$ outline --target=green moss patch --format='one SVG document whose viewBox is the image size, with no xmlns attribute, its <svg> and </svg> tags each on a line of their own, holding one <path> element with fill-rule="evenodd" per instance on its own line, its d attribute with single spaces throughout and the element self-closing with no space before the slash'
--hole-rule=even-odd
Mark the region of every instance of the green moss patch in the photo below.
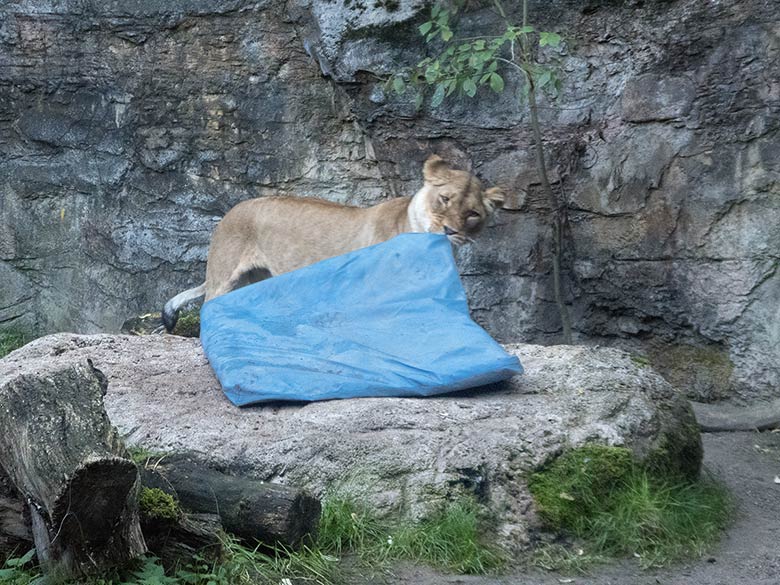
<svg viewBox="0 0 780 585">
<path fill-rule="evenodd" d="M 11 330 L 0 331 L 0 358 L 21 347 L 31 340 L 31 337 L 19 331 Z"/>
<path fill-rule="evenodd" d="M 174 497 L 158 488 L 152 488 L 142 487 L 139 496 L 139 510 L 142 516 L 148 519 L 162 521 L 175 521 L 180 517 L 181 511 L 177 502 Z"/>
<path fill-rule="evenodd" d="M 652 350 L 649 356 L 654 368 L 668 381 L 691 399 L 709 402 L 729 397 L 733 393 L 731 379 L 734 367 L 727 348 L 716 345 L 704 345 L 670 344 Z"/>
<path fill-rule="evenodd" d="M 185 337 L 199 337 L 200 333 L 200 316 L 199 307 L 181 312 L 175 326 L 172 331 L 173 334 Z"/>
<path fill-rule="evenodd" d="M 542 517 L 552 529 L 575 536 L 584 542 L 589 555 L 638 556 L 643 566 L 662 565 L 682 558 L 700 556 L 717 540 L 730 517 L 730 499 L 724 488 L 709 479 L 690 480 L 676 475 L 660 475 L 635 462 L 629 450 L 623 448 L 589 445 L 567 452 L 530 478 L 529 485 Z"/>
</svg>

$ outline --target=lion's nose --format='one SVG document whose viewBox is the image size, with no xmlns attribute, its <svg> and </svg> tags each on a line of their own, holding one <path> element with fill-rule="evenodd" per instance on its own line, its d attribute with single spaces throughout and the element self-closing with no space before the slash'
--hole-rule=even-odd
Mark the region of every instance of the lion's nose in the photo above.
<svg viewBox="0 0 780 585">
<path fill-rule="evenodd" d="M 445 235 L 449 236 L 458 233 L 458 232 L 445 225 L 444 227 L 444 231 Z"/>
</svg>

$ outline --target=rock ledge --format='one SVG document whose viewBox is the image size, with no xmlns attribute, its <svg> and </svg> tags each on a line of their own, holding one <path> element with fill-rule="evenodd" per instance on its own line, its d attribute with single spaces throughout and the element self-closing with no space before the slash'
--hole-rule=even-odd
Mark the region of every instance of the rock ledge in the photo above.
<svg viewBox="0 0 780 585">
<path fill-rule="evenodd" d="M 531 472 L 566 449 L 590 442 L 627 446 L 640 458 L 693 475 L 698 472 L 701 459 L 700 436 L 690 405 L 653 370 L 634 363 L 628 354 L 617 350 L 576 346 L 507 346 L 520 357 L 526 373 L 504 384 L 436 398 L 368 398 L 295 405 L 288 404 L 239 409 L 226 401 L 196 339 L 161 336 L 137 336 L 56 334 L 39 339 L 1 360 L 3 372 L 28 367 L 33 360 L 39 373 L 66 362 L 90 361 L 109 378 L 106 406 L 110 418 L 129 443 L 154 450 L 193 451 L 215 465 L 268 481 L 302 486 L 319 495 L 340 490 L 363 498 L 380 511 L 397 510 L 417 518 L 448 498 L 470 492 L 497 517 L 501 542 L 511 550 L 525 545 L 538 522 L 525 480 Z"/>
</svg>

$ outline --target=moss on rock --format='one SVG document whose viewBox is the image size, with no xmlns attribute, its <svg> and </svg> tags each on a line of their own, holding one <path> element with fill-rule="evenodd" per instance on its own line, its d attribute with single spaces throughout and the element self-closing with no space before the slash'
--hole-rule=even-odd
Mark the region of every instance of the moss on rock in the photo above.
<svg viewBox="0 0 780 585">
<path fill-rule="evenodd" d="M 699 476 L 703 454 L 703 450 L 699 427 L 692 413 L 690 413 L 689 420 L 684 422 L 681 420 L 678 425 L 659 436 L 656 444 L 644 458 L 644 467 L 654 474 L 661 476 L 679 476 L 691 481 L 695 480 Z"/>
<path fill-rule="evenodd" d="M 200 333 L 200 315 L 199 308 L 194 308 L 181 312 L 172 333 L 184 337 L 199 337 Z"/>
<path fill-rule="evenodd" d="M 654 351 L 648 356 L 655 369 L 674 386 L 682 391 L 688 398 L 708 402 L 723 399 L 733 394 L 732 377 L 734 366 L 727 349 L 718 345 L 705 346 L 682 344 L 666 344 Z"/>
</svg>

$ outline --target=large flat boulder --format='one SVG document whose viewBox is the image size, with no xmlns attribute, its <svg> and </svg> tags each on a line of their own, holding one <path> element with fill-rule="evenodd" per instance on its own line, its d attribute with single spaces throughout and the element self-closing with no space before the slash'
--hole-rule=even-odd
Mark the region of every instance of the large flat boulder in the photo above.
<svg viewBox="0 0 780 585">
<path fill-rule="evenodd" d="M 433 398 L 366 398 L 303 404 L 280 404 L 238 409 L 224 397 L 197 340 L 172 336 L 56 335 L 40 338 L 2 360 L 2 369 L 23 368 L 33 359 L 39 367 L 89 359 L 110 381 L 105 402 L 109 417 L 130 444 L 154 450 L 194 452 L 215 465 L 265 480 L 304 487 L 321 496 L 337 490 L 361 497 L 381 511 L 399 510 L 416 518 L 457 494 L 471 493 L 497 517 L 501 541 L 510 548 L 522 547 L 538 522 L 525 481 L 531 472 L 567 449 L 590 442 L 627 446 L 640 458 L 693 475 L 698 473 L 701 457 L 700 436 L 690 405 L 660 376 L 621 351 L 596 347 L 511 345 L 507 348 L 519 356 L 527 372 L 504 384 Z"/>
</svg>

